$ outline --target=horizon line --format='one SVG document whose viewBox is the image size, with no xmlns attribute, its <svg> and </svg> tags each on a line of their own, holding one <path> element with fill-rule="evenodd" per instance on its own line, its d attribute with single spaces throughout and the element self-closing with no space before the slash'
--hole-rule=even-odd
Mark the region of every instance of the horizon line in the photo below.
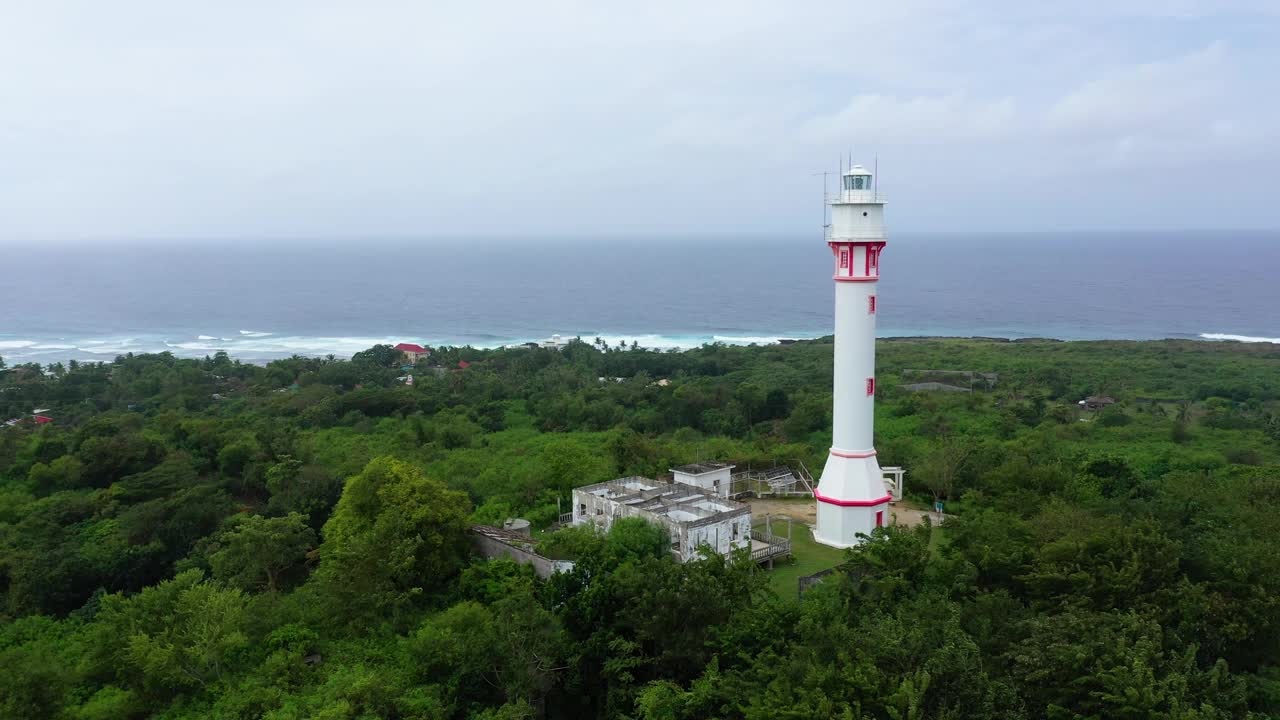
<svg viewBox="0 0 1280 720">
<path fill-rule="evenodd" d="M 339 235 L 282 235 L 278 234 L 192 235 L 162 236 L 157 235 L 54 237 L 0 237 L 0 246 L 13 246 L 47 244 L 135 244 L 180 243 L 185 244 L 259 242 L 285 243 L 324 242 L 443 242 L 473 240 L 517 241 L 522 240 L 583 241 L 615 240 L 671 240 L 744 238 L 761 239 L 778 239 L 818 234 L 818 227 L 805 230 L 701 231 L 672 231 L 627 233 L 605 232 L 547 232 L 516 234 L 480 233 L 368 234 L 355 233 Z M 1279 227 L 1201 227 L 1108 229 L 1104 228 L 1050 229 L 904 229 L 887 233 L 888 237 L 902 236 L 913 237 L 925 235 L 952 236 L 986 235 L 990 236 L 1031 235 L 1057 236 L 1074 234 L 1147 235 L 1162 233 L 1181 235 L 1197 233 L 1240 233 L 1263 234 L 1280 233 Z"/>
</svg>

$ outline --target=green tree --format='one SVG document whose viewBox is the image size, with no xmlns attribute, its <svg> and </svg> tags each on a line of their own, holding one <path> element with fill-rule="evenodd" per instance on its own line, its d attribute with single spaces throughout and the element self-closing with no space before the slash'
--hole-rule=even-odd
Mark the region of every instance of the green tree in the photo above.
<svg viewBox="0 0 1280 720">
<path fill-rule="evenodd" d="M 791 401 L 787 394 L 783 389 L 775 388 L 768 391 L 762 411 L 761 420 L 772 420 L 784 418 L 789 414 L 791 406 Z"/>
<path fill-rule="evenodd" d="M 18 720 L 29 718 L 54 718 L 58 716 L 72 680 L 62 659 L 57 656 L 51 643 L 36 641 L 0 651 L 0 718 Z"/>
<path fill-rule="evenodd" d="M 154 439 L 132 432 L 122 432 L 111 436 L 96 436 L 88 438 L 79 446 L 77 453 L 83 465 L 83 478 L 88 485 L 95 487 L 104 487 L 124 476 L 144 471 L 159 463 L 165 454 L 164 446 Z"/>
<path fill-rule="evenodd" d="M 380 367 L 391 367 L 397 365 L 403 358 L 403 353 L 392 346 L 387 344 L 378 344 L 367 350 L 355 353 L 352 358 L 352 364 L 368 364 Z"/>
<path fill-rule="evenodd" d="M 541 456 L 542 463 L 546 470 L 545 482 L 548 487 L 561 492 L 567 492 L 575 487 L 607 479 L 611 473 L 611 464 L 606 456 L 578 440 L 566 438 L 557 438 L 546 445 Z"/>
<path fill-rule="evenodd" d="M 146 715 L 146 708 L 136 692 L 111 685 L 107 685 L 96 692 L 82 704 L 69 710 L 67 715 L 74 720 L 117 720 L 140 717 Z"/>
<path fill-rule="evenodd" d="M 931 493 L 935 504 L 951 498 L 964 465 L 973 450 L 964 441 L 947 434 L 940 442 L 933 445 L 920 467 L 916 468 L 916 477 Z"/>
<path fill-rule="evenodd" d="M 465 495 L 424 476 L 418 467 L 387 457 L 373 458 L 361 473 L 349 479 L 333 514 L 324 527 L 319 578 L 326 592 L 345 610 L 397 610 L 433 588 L 438 588 L 459 571 L 468 551 L 467 520 L 470 508 Z"/>
<path fill-rule="evenodd" d="M 1005 659 L 1014 678 L 1022 688 L 1033 716 L 1068 719 L 1099 717 L 1132 718 L 1178 717 L 1183 718 L 1214 718 L 1245 717 L 1244 681 L 1229 677 L 1220 663 L 1205 669 L 1196 668 L 1193 652 L 1172 652 L 1162 647 L 1160 625 L 1137 615 L 1117 612 L 1095 613 L 1074 610 L 1058 615 L 1037 617 L 1023 623 L 1024 640 L 1010 649 Z"/>
<path fill-rule="evenodd" d="M 249 644 L 247 598 L 240 590 L 223 588 L 204 579 L 200 570 L 189 570 L 130 597 L 119 594 L 104 596 L 95 625 L 99 670 L 118 677 L 126 684 L 153 692 L 204 688 L 224 677 L 235 654 Z"/>
<path fill-rule="evenodd" d="M 614 462 L 617 472 L 624 474 L 642 474 L 650 471 L 657 461 L 658 451 L 654 443 L 644 436 L 630 429 L 620 429 L 614 433 L 607 443 L 606 447 Z"/>
<path fill-rule="evenodd" d="M 74 456 L 64 455 L 47 464 L 38 462 L 32 466 L 28 473 L 28 479 L 37 493 L 46 494 L 62 490 L 67 490 L 79 487 L 83 471 L 83 464 Z"/>
<path fill-rule="evenodd" d="M 301 514 L 291 513 L 284 517 L 269 518 L 255 515 L 236 520 L 219 537 L 220 549 L 208 556 L 214 577 L 245 590 L 261 590 L 275 592 L 280 589 L 283 576 L 303 563 L 307 551 L 315 544 L 316 536 Z"/>
<path fill-rule="evenodd" d="M 316 464 L 305 464 L 290 455 L 282 455 L 265 472 L 265 483 L 269 492 L 268 507 L 272 513 L 283 514 L 298 512 L 308 518 L 308 524 L 314 528 L 321 528 L 341 494 L 343 486 L 342 480 L 326 467 Z"/>
<path fill-rule="evenodd" d="M 799 400 L 783 424 L 784 430 L 788 438 L 793 441 L 801 441 L 807 439 L 810 433 L 825 429 L 830 426 L 831 401 L 829 396 L 808 395 Z"/>
<path fill-rule="evenodd" d="M 546 697 L 567 667 L 565 659 L 569 652 L 555 616 L 544 608 L 526 586 L 486 607 L 470 601 L 457 604 L 423 624 L 413 636 L 410 647 L 423 681 L 443 684 L 462 710 L 503 703 L 523 703 L 534 708 L 543 708 Z"/>
</svg>

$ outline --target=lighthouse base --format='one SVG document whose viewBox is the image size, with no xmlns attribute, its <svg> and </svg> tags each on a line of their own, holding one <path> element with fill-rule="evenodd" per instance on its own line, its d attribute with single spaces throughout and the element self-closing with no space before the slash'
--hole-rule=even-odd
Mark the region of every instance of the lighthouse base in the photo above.
<svg viewBox="0 0 1280 720">
<path fill-rule="evenodd" d="M 828 458 L 815 494 L 817 505 L 817 522 L 814 534 L 816 542 L 836 548 L 847 548 L 860 544 L 863 540 L 859 535 L 869 535 L 875 528 L 888 522 L 888 507 L 892 497 L 886 490 L 883 475 L 873 453 L 857 453 L 860 457 L 845 457 L 850 454 L 833 452 Z"/>
</svg>

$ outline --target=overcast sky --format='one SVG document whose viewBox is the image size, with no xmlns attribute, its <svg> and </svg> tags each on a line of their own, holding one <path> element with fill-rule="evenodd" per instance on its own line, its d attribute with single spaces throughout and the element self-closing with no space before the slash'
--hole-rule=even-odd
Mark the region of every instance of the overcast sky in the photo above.
<svg viewBox="0 0 1280 720">
<path fill-rule="evenodd" d="M 821 176 L 847 150 L 868 166 L 878 153 L 891 230 L 991 230 L 1276 228 L 1280 143 L 1280 2 L 1184 1 L 708 2 L 136 2 L 0 1 L 0 240 L 47 239 L 322 238 L 810 232 L 819 222 Z"/>
</svg>

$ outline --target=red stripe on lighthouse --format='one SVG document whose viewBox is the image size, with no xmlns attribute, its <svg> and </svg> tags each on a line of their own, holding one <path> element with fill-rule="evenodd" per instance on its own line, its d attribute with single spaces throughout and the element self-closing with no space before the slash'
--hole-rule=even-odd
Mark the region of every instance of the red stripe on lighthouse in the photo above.
<svg viewBox="0 0 1280 720">
<path fill-rule="evenodd" d="M 881 498 L 873 500 L 842 500 L 828 497 L 823 495 L 815 489 L 814 496 L 818 501 L 842 507 L 872 507 L 890 502 L 892 499 L 892 495 L 887 495 Z"/>
</svg>

